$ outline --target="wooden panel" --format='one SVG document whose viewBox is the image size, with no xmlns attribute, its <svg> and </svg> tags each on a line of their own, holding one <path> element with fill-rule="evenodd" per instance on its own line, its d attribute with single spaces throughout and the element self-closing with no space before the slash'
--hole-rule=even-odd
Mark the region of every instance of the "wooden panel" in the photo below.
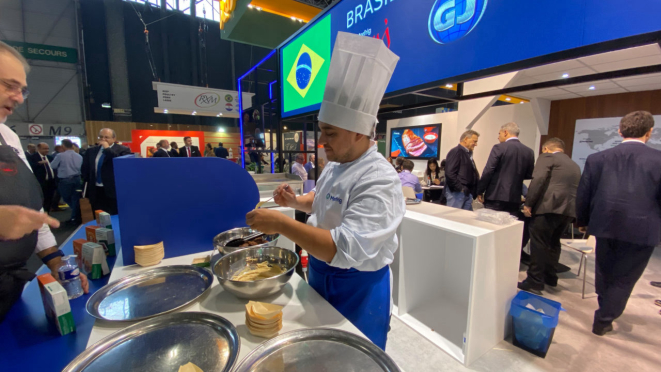
<svg viewBox="0 0 661 372">
<path fill-rule="evenodd" d="M 208 133 L 212 137 L 224 134 L 228 136 L 228 142 L 232 142 L 230 138 L 236 138 L 236 147 L 239 148 L 238 136 L 239 128 L 226 128 L 226 133 L 214 132 L 208 132 L 211 127 L 200 125 L 176 124 L 148 123 L 124 122 L 94 121 L 86 121 L 85 125 L 88 141 L 91 144 L 95 143 L 100 130 L 104 128 L 109 128 L 115 131 L 118 141 L 123 142 L 131 142 L 132 138 L 131 131 L 136 129 L 145 130 L 161 130 L 184 131 L 200 131 Z M 222 140 L 212 140 L 216 147 L 218 142 L 226 142 Z"/>
<path fill-rule="evenodd" d="M 565 141 L 567 154 L 571 157 L 574 138 L 576 120 L 613 117 L 620 117 L 634 111 L 641 110 L 649 111 L 654 115 L 661 115 L 661 90 L 625 93 L 555 101 L 551 102 L 551 108 L 548 135 L 542 136 L 540 147 L 548 138 L 557 137 Z"/>
</svg>

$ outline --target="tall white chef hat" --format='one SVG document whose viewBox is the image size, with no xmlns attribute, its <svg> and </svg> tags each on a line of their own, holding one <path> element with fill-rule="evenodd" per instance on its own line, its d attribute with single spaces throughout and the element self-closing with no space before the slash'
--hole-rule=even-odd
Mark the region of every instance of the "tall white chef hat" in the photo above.
<svg viewBox="0 0 661 372">
<path fill-rule="evenodd" d="M 332 56 L 323 99 L 318 117 L 319 121 L 357 133 L 372 136 L 377 122 L 376 116 L 381 101 L 399 58 L 387 48 L 382 40 L 343 32 L 338 32 Z"/>
</svg>

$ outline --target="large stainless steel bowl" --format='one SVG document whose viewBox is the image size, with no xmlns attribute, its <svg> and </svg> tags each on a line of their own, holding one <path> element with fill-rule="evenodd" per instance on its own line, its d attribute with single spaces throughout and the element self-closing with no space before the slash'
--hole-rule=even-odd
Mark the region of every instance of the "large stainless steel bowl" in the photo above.
<svg viewBox="0 0 661 372">
<path fill-rule="evenodd" d="M 291 278 L 299 261 L 299 256 L 294 252 L 285 248 L 275 247 L 251 247 L 249 248 L 244 248 L 235 252 L 227 254 L 217 261 L 213 268 L 213 271 L 223 288 L 240 298 L 251 299 L 256 299 L 274 294 L 280 291 Z M 247 282 L 230 280 L 232 277 L 243 269 L 247 264 L 247 259 L 254 259 L 256 263 L 267 262 L 278 265 L 286 271 L 282 274 L 270 278 Z"/>
<path fill-rule="evenodd" d="M 242 238 L 251 234 L 259 232 L 248 227 L 241 227 L 232 229 L 219 234 L 214 237 L 213 242 L 214 247 L 222 254 L 227 254 L 242 249 L 246 247 L 227 247 L 226 244 L 230 241 L 238 238 Z M 264 237 L 268 242 L 263 244 L 252 246 L 250 247 L 266 247 L 275 246 L 280 235 L 280 234 L 265 235 Z"/>
</svg>

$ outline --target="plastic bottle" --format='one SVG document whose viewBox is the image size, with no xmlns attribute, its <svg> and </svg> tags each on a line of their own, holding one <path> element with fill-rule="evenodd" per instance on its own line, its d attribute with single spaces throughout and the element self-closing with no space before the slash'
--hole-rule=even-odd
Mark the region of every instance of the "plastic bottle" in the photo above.
<svg viewBox="0 0 661 372">
<path fill-rule="evenodd" d="M 230 147 L 228 151 L 228 158 L 230 158 L 230 159 L 234 157 L 233 155 L 233 151 L 231 147 Z"/>
<path fill-rule="evenodd" d="M 79 276 L 80 272 L 76 260 L 77 255 L 70 255 L 62 258 L 62 265 L 58 269 L 58 277 L 59 281 L 66 291 L 69 299 L 74 299 L 80 297 L 83 293 L 81 282 Z"/>
</svg>

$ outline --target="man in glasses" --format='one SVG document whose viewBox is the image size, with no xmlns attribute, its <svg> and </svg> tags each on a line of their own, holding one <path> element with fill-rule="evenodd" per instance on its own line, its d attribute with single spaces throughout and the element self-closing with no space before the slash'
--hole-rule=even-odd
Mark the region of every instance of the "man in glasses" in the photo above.
<svg viewBox="0 0 661 372">
<path fill-rule="evenodd" d="M 93 210 L 102 210 L 112 215 L 118 214 L 114 175 L 113 158 L 126 155 L 131 153 L 129 148 L 116 143 L 116 133 L 111 129 L 105 128 L 100 130 L 98 137 L 98 146 L 90 148 L 85 154 L 81 172 L 83 179 L 87 184 L 87 196 L 89 197 Z"/>
<path fill-rule="evenodd" d="M 60 265 L 63 254 L 59 249 L 49 226 L 58 228 L 59 222 L 42 212 L 43 197 L 40 186 L 33 174 L 18 137 L 4 122 L 28 96 L 27 77 L 29 66 L 23 57 L 11 47 L 0 41 L 0 165 L 0 222 L 0 287 L 0 322 L 2 322 L 14 303 L 20 299 L 25 284 L 34 278 L 34 274 L 28 271 L 25 265 L 34 251 L 54 274 Z M 84 291 L 88 292 L 87 278 L 80 273 L 81 283 Z"/>
</svg>

